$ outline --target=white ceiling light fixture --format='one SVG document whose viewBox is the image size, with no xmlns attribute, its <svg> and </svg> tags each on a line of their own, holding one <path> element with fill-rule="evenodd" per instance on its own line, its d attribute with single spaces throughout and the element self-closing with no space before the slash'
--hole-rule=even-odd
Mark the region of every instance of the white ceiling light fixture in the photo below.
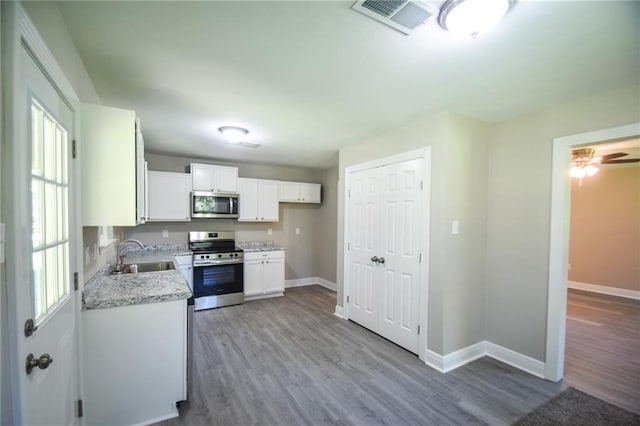
<svg viewBox="0 0 640 426">
<path fill-rule="evenodd" d="M 218 129 L 225 139 L 230 143 L 236 143 L 245 142 L 249 133 L 247 129 L 239 127 L 231 126 L 223 126 Z"/>
<path fill-rule="evenodd" d="M 447 0 L 442 7 L 439 14 L 438 19 L 440 26 L 455 35 L 465 38 L 477 38 L 494 27 L 507 12 L 512 5 L 514 0 Z"/>
</svg>

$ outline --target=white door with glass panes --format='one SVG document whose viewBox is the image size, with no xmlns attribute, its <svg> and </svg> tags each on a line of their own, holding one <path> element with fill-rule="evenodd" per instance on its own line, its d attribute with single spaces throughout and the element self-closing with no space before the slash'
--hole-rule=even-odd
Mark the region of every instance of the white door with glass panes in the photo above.
<svg viewBox="0 0 640 426">
<path fill-rule="evenodd" d="M 421 229 L 422 223 L 422 159 L 414 159 L 350 173 L 349 202 L 348 278 L 350 281 L 349 318 L 412 352 L 418 352 Z"/>
<path fill-rule="evenodd" d="M 77 421 L 76 408 L 79 397 L 77 320 L 78 294 L 74 289 L 72 276 L 77 269 L 76 258 L 78 235 L 75 214 L 78 205 L 75 181 L 76 161 L 71 157 L 74 128 L 74 111 L 41 70 L 47 67 L 35 62 L 37 55 L 27 50 L 29 41 L 13 33 L 8 41 L 9 61 L 16 61 L 11 90 L 13 120 L 7 121 L 13 137 L 4 141 L 3 167 L 12 189 L 2 193 L 3 219 L 7 221 L 7 275 L 10 323 L 11 381 L 14 394 L 14 423 L 29 425 L 72 424 Z M 20 9 L 15 6 L 2 10 L 20 14 Z"/>
</svg>

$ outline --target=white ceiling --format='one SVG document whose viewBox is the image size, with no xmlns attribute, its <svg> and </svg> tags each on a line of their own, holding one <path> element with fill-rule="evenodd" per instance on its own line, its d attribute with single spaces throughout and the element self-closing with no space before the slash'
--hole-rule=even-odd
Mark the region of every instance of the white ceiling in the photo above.
<svg viewBox="0 0 640 426">
<path fill-rule="evenodd" d="M 477 40 L 457 40 L 431 20 L 419 32 L 406 36 L 351 9 L 352 2 L 327 1 L 127 2 L 70 1 L 58 3 L 65 22 L 103 103 L 136 110 L 141 118 L 147 151 L 217 159 L 317 167 L 335 166 L 337 149 L 399 126 L 422 115 L 446 109 L 494 123 L 571 99 L 636 84 L 640 78 L 640 2 L 518 1 L 496 29 Z M 255 149 L 226 145 L 216 130 L 223 125 L 239 125 L 251 130 L 251 140 L 263 144 Z"/>
</svg>

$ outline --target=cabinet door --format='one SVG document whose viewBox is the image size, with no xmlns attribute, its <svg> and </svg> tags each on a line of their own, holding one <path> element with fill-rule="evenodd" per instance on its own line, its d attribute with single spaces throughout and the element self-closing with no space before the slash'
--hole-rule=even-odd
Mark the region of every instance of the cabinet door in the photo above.
<svg viewBox="0 0 640 426">
<path fill-rule="evenodd" d="M 186 265 L 180 265 L 179 267 L 180 271 L 184 277 L 188 284 L 189 288 L 193 291 L 193 269 L 192 265 L 188 265 L 184 264 Z"/>
<path fill-rule="evenodd" d="M 135 226 L 138 222 L 138 195 L 143 189 L 138 186 L 138 167 L 140 155 L 137 156 L 136 135 L 136 119 L 134 111 L 97 105 L 82 104 L 80 110 L 80 148 L 82 175 L 82 206 L 84 226 Z"/>
<path fill-rule="evenodd" d="M 255 179 L 243 178 L 239 178 L 238 181 L 239 207 L 239 214 L 238 221 L 259 221 L 258 202 L 258 181 Z"/>
<path fill-rule="evenodd" d="M 280 293 L 284 291 L 285 284 L 284 263 L 284 258 L 280 258 L 278 259 L 269 259 L 265 260 L 264 269 L 264 281 L 265 293 Z"/>
<path fill-rule="evenodd" d="M 148 178 L 149 179 L 148 186 L 149 190 L 148 199 L 149 210 L 148 215 L 148 221 L 190 221 L 189 206 L 190 178 L 190 174 L 152 171 L 148 171 Z"/>
<path fill-rule="evenodd" d="M 280 181 L 278 187 L 279 185 L 279 201 L 284 202 L 297 202 L 300 196 L 299 191 L 300 184 L 298 182 L 294 182 Z"/>
<path fill-rule="evenodd" d="M 234 167 L 220 166 L 215 166 L 215 182 L 216 192 L 221 192 L 238 193 L 238 168 Z"/>
<path fill-rule="evenodd" d="M 136 223 L 141 224 L 145 223 L 147 214 L 146 207 L 146 163 L 144 157 L 144 141 L 141 130 L 140 121 L 136 118 L 136 197 Z"/>
<path fill-rule="evenodd" d="M 270 221 L 277 222 L 279 219 L 278 187 L 278 181 L 262 180 L 260 182 L 259 205 L 260 221 Z"/>
<path fill-rule="evenodd" d="M 264 260 L 245 260 L 244 265 L 244 293 L 246 297 L 264 294 Z"/>
<path fill-rule="evenodd" d="M 321 185 L 312 183 L 300 183 L 300 201 L 308 203 L 321 203 Z"/>
<path fill-rule="evenodd" d="M 215 170 L 213 166 L 209 165 L 192 163 L 190 167 L 192 180 L 192 189 L 195 191 L 215 191 L 214 184 L 215 175 Z"/>
</svg>

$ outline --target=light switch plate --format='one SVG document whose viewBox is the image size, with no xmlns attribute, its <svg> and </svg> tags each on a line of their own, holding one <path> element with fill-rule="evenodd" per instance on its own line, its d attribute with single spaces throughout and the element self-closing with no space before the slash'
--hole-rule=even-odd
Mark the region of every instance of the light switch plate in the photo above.
<svg viewBox="0 0 640 426">
<path fill-rule="evenodd" d="M 267 233 L 268 235 L 272 235 L 273 233 L 273 232 L 272 228 L 268 228 Z"/>
<path fill-rule="evenodd" d="M 452 235 L 458 235 L 459 233 L 459 222 L 456 220 L 455 219 L 452 223 L 452 232 L 451 230 Z"/>
<path fill-rule="evenodd" d="M 295 228 L 295 231 L 296 235 L 300 235 L 301 231 L 300 232 L 300 228 Z"/>
<path fill-rule="evenodd" d="M 162 237 L 164 238 L 168 238 L 168 230 L 162 230 Z"/>
</svg>

